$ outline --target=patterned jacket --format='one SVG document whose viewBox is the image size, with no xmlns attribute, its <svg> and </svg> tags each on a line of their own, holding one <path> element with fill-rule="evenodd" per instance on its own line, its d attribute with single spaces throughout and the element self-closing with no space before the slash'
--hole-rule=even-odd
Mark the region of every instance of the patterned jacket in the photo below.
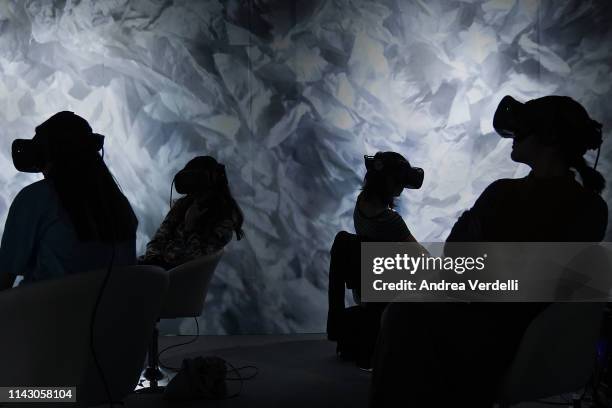
<svg viewBox="0 0 612 408">
<path fill-rule="evenodd" d="M 234 214 L 228 214 L 226 203 L 213 202 L 214 197 L 186 196 L 175 201 L 153 238 L 147 245 L 145 255 L 140 258 L 141 263 L 159 265 L 166 268 L 171 268 L 203 256 L 219 251 L 231 240 L 236 224 Z"/>
</svg>

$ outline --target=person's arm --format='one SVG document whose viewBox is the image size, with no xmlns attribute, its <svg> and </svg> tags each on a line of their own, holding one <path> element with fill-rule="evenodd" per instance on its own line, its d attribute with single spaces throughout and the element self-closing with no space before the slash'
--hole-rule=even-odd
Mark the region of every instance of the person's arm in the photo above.
<svg viewBox="0 0 612 408">
<path fill-rule="evenodd" d="M 180 198 L 172 207 L 162 222 L 160 226 L 149 243 L 146 246 L 146 253 L 141 257 L 140 261 L 147 261 L 163 259 L 163 252 L 168 242 L 174 234 L 177 227 L 183 215 L 180 210 L 182 207 L 180 200 Z"/>
<path fill-rule="evenodd" d="M 187 252 L 192 260 L 210 254 L 219 250 L 232 240 L 234 229 L 234 223 L 232 219 L 223 219 L 216 224 L 207 235 L 199 231 L 193 231 L 190 236 L 187 243 Z"/>
<path fill-rule="evenodd" d="M 45 205 L 49 201 L 37 196 L 35 188 L 38 189 L 42 186 L 28 186 L 18 193 L 11 205 L 8 213 L 0 246 L 0 289 L 7 289 L 12 287 L 17 275 L 26 275 L 31 264 L 34 253 L 40 216 L 41 205 Z"/>
<path fill-rule="evenodd" d="M 484 240 L 483 223 L 485 215 L 494 210 L 496 200 L 500 192 L 500 179 L 489 185 L 478 198 L 472 208 L 463 212 L 454 225 L 446 241 L 449 242 L 480 242 Z"/>
</svg>

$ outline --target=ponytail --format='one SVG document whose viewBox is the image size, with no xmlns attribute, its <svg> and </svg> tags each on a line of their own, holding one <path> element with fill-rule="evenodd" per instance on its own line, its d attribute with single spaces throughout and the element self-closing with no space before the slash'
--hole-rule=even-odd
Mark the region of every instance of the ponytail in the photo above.
<svg viewBox="0 0 612 408">
<path fill-rule="evenodd" d="M 578 172 L 582 180 L 582 183 L 584 187 L 600 195 L 605 186 L 605 180 L 602 174 L 598 171 L 588 165 L 585 160 L 583 156 L 578 156 L 571 162 L 571 167 L 575 168 Z"/>
<path fill-rule="evenodd" d="M 563 135 L 562 140 L 562 147 L 566 155 L 569 159 L 569 165 L 578 171 L 584 187 L 600 195 L 605 186 L 605 180 L 603 176 L 596 168 L 598 162 L 603 140 L 602 124 L 597 121 L 590 118 L 587 112 L 582 105 L 570 98 L 567 99 L 568 104 L 563 115 L 563 119 L 557 125 L 557 133 Z M 587 164 L 583 156 L 589 150 L 597 150 L 597 156 L 593 168 Z"/>
</svg>

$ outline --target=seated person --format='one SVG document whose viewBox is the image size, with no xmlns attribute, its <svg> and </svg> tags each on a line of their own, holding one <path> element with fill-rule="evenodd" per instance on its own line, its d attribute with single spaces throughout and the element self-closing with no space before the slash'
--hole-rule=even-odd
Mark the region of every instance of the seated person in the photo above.
<svg viewBox="0 0 612 408">
<path fill-rule="evenodd" d="M 463 213 L 452 229 L 447 241 L 472 242 L 599 242 L 604 238 L 608 215 L 607 205 L 600 195 L 605 183 L 603 176 L 585 161 L 584 154 L 591 149 L 598 149 L 602 142 L 601 124 L 591 119 L 582 105 L 568 97 L 548 96 L 522 104 L 509 97 L 503 99 L 494 117 L 494 127 L 501 136 L 513 138 L 511 158 L 532 168 L 528 176 L 518 179 L 502 179 L 494 182 L 484 190 L 471 209 Z M 407 406 L 455 406 L 491 407 L 504 374 L 510 365 L 528 325 L 548 305 L 543 303 L 442 303 L 411 304 L 391 303 L 381 321 L 381 331 L 376 349 L 370 402 L 372 407 Z M 580 175 L 581 183 L 577 181 L 573 169 Z"/>
<path fill-rule="evenodd" d="M 361 241 L 403 241 L 416 242 L 401 216 L 393 210 L 395 198 L 399 196 L 405 188 L 417 189 L 421 187 L 423 179 L 423 169 L 412 167 L 402 155 L 394 152 L 379 152 L 372 156 L 365 156 L 366 173 L 362 190 L 358 197 L 354 212 L 354 226 L 358 236 L 342 232 L 338 233 L 332 247 L 329 274 L 328 299 L 329 304 L 327 328 L 328 339 L 338 342 L 337 354 L 355 361 L 361 368 L 371 368 L 371 357 L 377 333 L 380 316 L 386 304 L 382 303 L 371 304 L 366 307 L 357 307 L 345 309 L 344 298 L 344 284 L 352 288 L 356 302 L 360 303 L 360 265 L 359 253 Z"/>
<path fill-rule="evenodd" d="M 121 191 L 99 153 L 103 145 L 104 136 L 93 133 L 87 121 L 71 112 L 64 111 L 56 114 L 37 127 L 32 140 L 16 140 L 13 144 L 13 161 L 17 170 L 27 172 L 43 172 L 44 179 L 24 187 L 17 195 L 10 206 L 0 247 L 0 290 L 12 287 L 17 276 L 23 276 L 23 284 L 101 268 L 107 268 L 112 261 L 114 265 L 130 265 L 136 263 L 135 246 L 137 219 L 128 201 Z"/>
<path fill-rule="evenodd" d="M 395 152 L 379 152 L 372 156 L 365 156 L 366 173 L 362 190 L 358 197 L 353 215 L 355 231 L 360 236 L 376 241 L 396 242 L 403 241 L 416 242 L 401 216 L 394 210 L 395 204 L 394 199 L 399 196 L 405 188 L 414 189 L 420 188 L 423 180 L 423 169 L 412 167 L 403 156 Z"/>
<path fill-rule="evenodd" d="M 211 156 L 200 156 L 191 160 L 175 177 L 175 185 L 178 192 L 186 195 L 175 202 L 152 239 L 146 246 L 146 253 L 139 259 L 139 263 L 156 265 L 169 269 L 198 258 L 219 251 L 231 240 L 234 232 L 238 241 L 242 238 L 243 214 L 230 191 L 224 165 L 220 164 Z"/>
</svg>

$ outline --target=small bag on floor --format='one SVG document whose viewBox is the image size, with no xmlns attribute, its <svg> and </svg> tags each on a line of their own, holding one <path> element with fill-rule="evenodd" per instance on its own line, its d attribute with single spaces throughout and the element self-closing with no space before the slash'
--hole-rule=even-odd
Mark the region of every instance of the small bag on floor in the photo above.
<svg viewBox="0 0 612 408">
<path fill-rule="evenodd" d="M 199 357 L 183 360 L 182 366 L 180 370 L 176 375 L 168 384 L 164 393 L 165 398 L 175 401 L 181 401 L 205 399 L 222 399 L 227 398 L 228 394 L 226 382 L 227 368 L 225 360 L 215 356 L 210 357 Z"/>
</svg>

